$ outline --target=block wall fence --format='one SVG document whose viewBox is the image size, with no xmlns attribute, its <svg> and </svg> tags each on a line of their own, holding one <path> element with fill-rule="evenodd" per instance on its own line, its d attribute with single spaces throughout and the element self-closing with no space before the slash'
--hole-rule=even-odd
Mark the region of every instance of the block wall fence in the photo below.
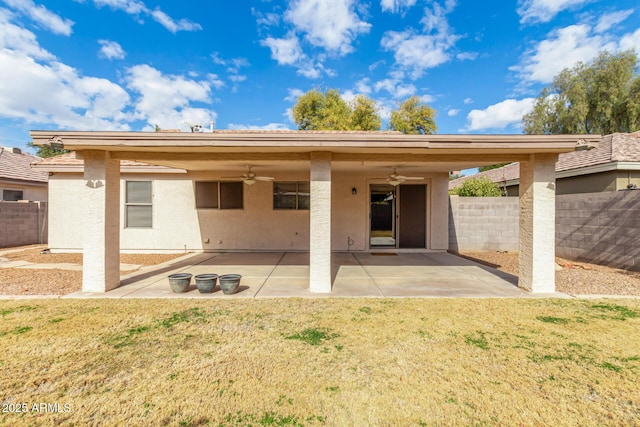
<svg viewBox="0 0 640 427">
<path fill-rule="evenodd" d="M 618 191 L 610 192 L 561 195 L 556 197 L 556 255 L 568 259 L 640 271 L 640 191 Z M 518 251 L 519 202 L 517 197 L 466 197 L 450 196 L 449 223 L 449 245 L 451 251 L 495 250 L 500 251 Z"/>
<path fill-rule="evenodd" d="M 47 202 L 14 201 L 0 201 L 0 248 L 28 245 L 32 244 L 47 243 Z"/>
</svg>

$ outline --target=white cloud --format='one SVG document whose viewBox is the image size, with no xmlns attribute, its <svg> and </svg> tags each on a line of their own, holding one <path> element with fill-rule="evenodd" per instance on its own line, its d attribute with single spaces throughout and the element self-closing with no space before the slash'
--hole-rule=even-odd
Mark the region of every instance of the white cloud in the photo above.
<svg viewBox="0 0 640 427">
<path fill-rule="evenodd" d="M 519 23 L 528 24 L 542 22 L 542 23 L 551 21 L 557 14 L 564 10 L 571 8 L 577 8 L 589 2 L 591 0 L 520 0 L 517 11 L 521 18 Z"/>
<path fill-rule="evenodd" d="M 270 48 L 271 52 L 271 57 L 277 61 L 281 65 L 293 65 L 306 56 L 303 53 L 298 40 L 294 34 L 290 33 L 286 38 L 277 38 L 269 37 L 261 41 L 262 45 Z"/>
<path fill-rule="evenodd" d="M 24 55 L 40 60 L 51 60 L 55 58 L 51 53 L 40 47 L 33 33 L 23 28 L 17 26 L 10 23 L 11 14 L 5 9 L 0 9 L 0 42 L 0 47 L 12 51 L 19 52 Z"/>
<path fill-rule="evenodd" d="M 627 50 L 635 50 L 636 53 L 640 54 L 640 28 L 634 32 L 624 35 L 621 39 L 619 44 L 620 50 L 626 51 Z"/>
<path fill-rule="evenodd" d="M 102 57 L 110 60 L 115 59 L 123 59 L 126 55 L 120 44 L 114 41 L 104 40 L 98 40 L 98 42 L 101 46 L 99 53 Z"/>
<path fill-rule="evenodd" d="M 531 82 L 549 83 L 562 69 L 571 67 L 578 62 L 588 62 L 597 56 L 601 50 L 616 51 L 617 45 L 601 35 L 591 35 L 591 28 L 587 25 L 581 24 L 565 27 L 551 33 L 549 38 L 540 42 L 534 49 L 526 53 L 524 58 L 518 66 L 509 67 L 513 71 L 518 72 L 523 80 Z"/>
<path fill-rule="evenodd" d="M 598 21 L 593 31 L 597 33 L 602 33 L 607 31 L 611 28 L 627 19 L 634 11 L 632 8 L 627 10 L 619 11 L 602 15 Z"/>
<path fill-rule="evenodd" d="M 54 33 L 69 36 L 72 32 L 73 21 L 62 17 L 50 11 L 44 5 L 37 5 L 31 0 L 2 0 L 9 6 L 27 16 L 44 28 L 49 30 Z"/>
<path fill-rule="evenodd" d="M 364 78 L 356 82 L 355 86 L 356 92 L 368 95 L 372 92 L 372 88 L 370 84 L 370 79 L 368 78 Z"/>
<path fill-rule="evenodd" d="M 285 20 L 294 25 L 297 31 L 305 34 L 305 38 L 311 45 L 322 48 L 329 52 L 341 56 L 353 51 L 351 44 L 358 35 L 369 32 L 372 25 L 361 20 L 357 13 L 357 0 L 292 0 L 285 14 Z"/>
<path fill-rule="evenodd" d="M 124 80 L 131 92 L 138 95 L 134 104 L 130 95 L 122 86 L 103 78 L 82 75 L 80 71 L 63 63 L 39 45 L 34 34 L 9 22 L 11 16 L 7 10 L 0 8 L 0 68 L 0 116 L 39 125 L 52 125 L 62 128 L 97 130 L 130 130 L 132 122 L 145 119 L 149 124 L 145 129 L 152 130 L 154 122 L 165 128 L 180 126 L 184 121 L 207 123 L 216 118 L 216 113 L 210 109 L 194 107 L 193 103 L 211 103 L 211 88 L 223 85 L 215 74 L 208 74 L 204 80 L 195 80 L 182 76 L 166 75 L 147 65 L 138 65 L 128 69 Z"/>
<path fill-rule="evenodd" d="M 148 65 L 137 65 L 128 69 L 125 80 L 129 88 L 140 94 L 135 106 L 137 116 L 151 124 L 157 124 L 161 127 L 169 128 L 183 125 L 184 122 L 197 123 L 207 123 L 215 120 L 217 116 L 214 111 L 202 108 L 195 108 L 191 106 L 192 102 L 211 103 L 211 82 L 207 80 L 196 81 L 180 75 L 165 75 L 160 71 Z"/>
<path fill-rule="evenodd" d="M 466 130 L 473 131 L 488 129 L 502 129 L 508 126 L 520 123 L 523 115 L 531 111 L 535 102 L 535 98 L 527 98 L 519 100 L 508 99 L 490 106 L 483 110 L 473 110 L 468 114 L 467 119 L 469 123 Z"/>
<path fill-rule="evenodd" d="M 465 98 L 463 102 L 466 105 L 472 104 L 474 102 L 472 98 Z"/>
<path fill-rule="evenodd" d="M 457 59 L 462 61 L 467 60 L 474 60 L 478 57 L 478 53 L 476 52 L 463 52 L 456 55 L 456 57 Z"/>
<path fill-rule="evenodd" d="M 447 113 L 448 116 L 451 117 L 455 116 L 459 114 L 461 110 L 459 109 L 449 109 Z"/>
<path fill-rule="evenodd" d="M 0 61 L 3 65 L 0 70 L 0 116 L 40 124 L 52 124 L 64 128 L 99 130 L 128 130 L 129 126 L 126 121 L 129 117 L 124 111 L 129 101 L 129 96 L 123 88 L 116 84 L 101 78 L 81 76 L 77 70 L 58 61 L 55 56 L 40 47 L 33 33 L 9 23 L 0 9 Z"/>
<path fill-rule="evenodd" d="M 267 28 L 275 26 L 280 23 L 280 15 L 276 13 L 264 13 L 254 8 L 251 9 L 252 14 L 256 17 L 256 21 L 259 28 Z"/>
<path fill-rule="evenodd" d="M 187 19 L 181 19 L 177 21 L 172 18 L 158 8 L 150 12 L 151 15 L 154 20 L 162 25 L 169 31 L 175 34 L 179 31 L 197 31 L 202 30 L 201 25 L 193 22 Z"/>
<path fill-rule="evenodd" d="M 300 89 L 296 88 L 289 88 L 288 91 L 288 96 L 283 99 L 290 102 L 294 102 L 298 99 L 297 98 L 304 94 L 304 93 L 305 92 Z"/>
<path fill-rule="evenodd" d="M 385 91 L 392 95 L 393 99 L 401 99 L 409 97 L 415 94 L 417 89 L 413 84 L 406 84 L 397 79 L 388 78 L 376 82 L 373 86 L 376 92 Z"/>
<path fill-rule="evenodd" d="M 149 16 L 155 21 L 159 23 L 174 34 L 179 31 L 197 31 L 202 30 L 201 25 L 186 19 L 176 20 L 164 12 L 158 7 L 152 10 L 147 7 L 144 2 L 137 0 L 93 0 L 95 5 L 99 7 L 107 6 L 114 10 L 121 10 L 137 18 L 141 15 L 145 16 Z"/>
<path fill-rule="evenodd" d="M 393 51 L 396 64 L 409 72 L 412 78 L 416 79 L 422 76 L 425 70 L 436 67 L 451 60 L 451 51 L 460 36 L 455 35 L 449 26 L 446 15 L 452 11 L 455 5 L 454 1 L 447 1 L 444 7 L 438 3 L 434 3 L 432 8 L 425 8 L 425 13 L 421 21 L 423 28 L 421 33 L 412 28 L 401 32 L 393 31 L 386 31 L 381 40 L 381 47 L 388 51 Z"/>
<path fill-rule="evenodd" d="M 397 13 L 398 12 L 403 12 L 416 4 L 416 0 L 381 0 L 381 7 L 383 11 L 393 12 Z"/>
<path fill-rule="evenodd" d="M 98 7 L 107 6 L 115 10 L 121 10 L 127 13 L 132 15 L 136 15 L 144 13 L 148 13 L 149 9 L 145 5 L 144 3 L 138 0 L 94 0 L 94 2 Z"/>
</svg>

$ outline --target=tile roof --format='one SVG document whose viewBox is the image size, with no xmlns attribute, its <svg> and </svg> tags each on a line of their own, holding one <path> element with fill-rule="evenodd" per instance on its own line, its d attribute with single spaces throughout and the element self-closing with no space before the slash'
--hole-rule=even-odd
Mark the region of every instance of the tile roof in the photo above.
<svg viewBox="0 0 640 427">
<path fill-rule="evenodd" d="M 640 132 L 630 133 L 616 133 L 608 135 L 602 138 L 598 147 L 592 150 L 571 152 L 560 154 L 556 166 L 556 172 L 567 171 L 593 166 L 615 162 L 640 162 Z M 493 182 L 499 182 L 519 179 L 519 163 L 513 163 L 502 167 L 473 175 L 463 177 L 450 181 L 448 189 L 452 189 L 460 185 L 468 178 L 473 177 L 488 176 Z"/>
<path fill-rule="evenodd" d="M 56 156 L 43 159 L 37 158 L 40 161 L 34 162 L 39 166 L 83 166 L 85 161 L 77 158 L 76 152 L 69 152 L 64 154 Z M 152 165 L 146 163 L 127 160 L 121 160 L 121 166 L 147 166 L 151 167 Z"/>
<path fill-rule="evenodd" d="M 0 147 L 0 179 L 7 179 L 32 182 L 48 182 L 48 172 L 33 170 L 29 164 L 42 159 L 41 158 L 27 153 L 15 152 L 12 148 Z"/>
</svg>

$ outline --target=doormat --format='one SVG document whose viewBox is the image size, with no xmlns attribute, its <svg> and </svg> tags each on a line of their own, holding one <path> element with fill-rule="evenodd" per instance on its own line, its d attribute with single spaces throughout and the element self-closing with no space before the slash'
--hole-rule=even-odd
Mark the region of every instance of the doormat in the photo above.
<svg viewBox="0 0 640 427">
<path fill-rule="evenodd" d="M 371 255 L 374 256 L 396 256 L 397 254 L 398 253 L 386 252 L 371 252 Z"/>
</svg>

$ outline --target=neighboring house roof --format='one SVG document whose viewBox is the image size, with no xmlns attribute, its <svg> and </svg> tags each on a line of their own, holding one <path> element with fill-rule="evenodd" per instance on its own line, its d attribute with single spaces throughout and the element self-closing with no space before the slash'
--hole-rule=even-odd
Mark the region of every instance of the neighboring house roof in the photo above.
<svg viewBox="0 0 640 427">
<path fill-rule="evenodd" d="M 41 158 L 30 154 L 21 152 L 21 150 L 12 148 L 0 147 L 0 180 L 4 180 L 21 181 L 27 183 L 48 183 L 48 173 L 44 171 L 31 170 L 30 164 L 41 159 Z"/>
<path fill-rule="evenodd" d="M 640 132 L 630 133 L 615 133 L 603 137 L 596 149 L 571 152 L 559 154 L 556 164 L 556 173 L 564 172 L 563 176 L 581 175 L 580 170 L 601 165 L 621 163 L 640 163 Z M 485 176 L 497 183 L 519 180 L 519 163 L 515 162 L 505 166 L 476 174 L 462 177 L 449 182 L 449 190 L 458 187 L 467 179 Z"/>
<path fill-rule="evenodd" d="M 43 159 L 37 158 L 39 160 L 31 165 L 33 169 L 56 172 L 82 172 L 84 165 L 84 160 L 78 158 L 76 152 L 70 152 L 60 155 Z M 185 171 L 180 169 L 176 169 L 153 165 L 147 163 L 128 160 L 121 160 L 121 167 L 122 171 L 137 172 L 156 172 L 179 173 L 184 173 Z"/>
</svg>

